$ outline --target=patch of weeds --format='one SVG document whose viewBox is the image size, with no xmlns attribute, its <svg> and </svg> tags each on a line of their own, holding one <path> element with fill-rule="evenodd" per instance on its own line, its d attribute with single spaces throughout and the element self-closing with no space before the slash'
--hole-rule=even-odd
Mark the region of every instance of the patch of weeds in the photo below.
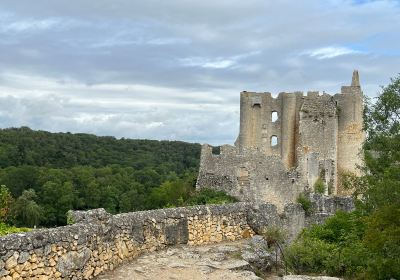
<svg viewBox="0 0 400 280">
<path fill-rule="evenodd" d="M 297 199 L 297 203 L 301 204 L 302 207 L 305 212 L 306 216 L 310 216 L 312 213 L 312 203 L 309 198 L 307 198 L 304 194 L 300 194 L 298 198 Z"/>
<path fill-rule="evenodd" d="M 321 178 L 318 178 L 316 182 L 314 184 L 314 190 L 316 193 L 323 194 L 325 193 L 325 184 Z"/>
</svg>

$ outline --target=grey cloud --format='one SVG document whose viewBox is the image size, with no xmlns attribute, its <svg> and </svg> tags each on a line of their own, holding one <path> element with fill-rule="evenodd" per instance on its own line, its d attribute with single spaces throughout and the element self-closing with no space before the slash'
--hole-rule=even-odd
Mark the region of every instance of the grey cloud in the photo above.
<svg viewBox="0 0 400 280">
<path fill-rule="evenodd" d="M 29 125 L 31 128 L 48 130 L 53 132 L 64 131 L 94 133 L 98 135 L 113 135 L 117 137 L 143 138 L 152 139 L 181 140 L 195 142 L 210 142 L 216 145 L 221 140 L 232 142 L 230 135 L 237 133 L 238 129 L 235 121 L 238 117 L 238 113 L 235 109 L 229 110 L 218 110 L 218 107 L 204 106 L 194 114 L 192 110 L 181 108 L 168 108 L 149 106 L 131 106 L 129 111 L 116 105 L 112 108 L 116 111 L 103 111 L 102 107 L 97 104 L 83 105 L 70 100 L 60 99 L 54 96 L 44 96 L 33 99 L 8 96 L 0 98 L 0 121 L 5 127 Z M 225 120 L 223 129 L 219 126 L 209 125 L 215 122 L 215 118 Z"/>
</svg>

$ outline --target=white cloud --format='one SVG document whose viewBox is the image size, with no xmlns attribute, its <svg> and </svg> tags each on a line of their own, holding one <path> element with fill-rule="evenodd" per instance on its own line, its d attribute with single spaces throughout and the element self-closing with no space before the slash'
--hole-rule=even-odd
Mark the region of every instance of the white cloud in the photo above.
<svg viewBox="0 0 400 280">
<path fill-rule="evenodd" d="M 189 58 L 185 58 L 180 60 L 180 61 L 183 66 L 192 67 L 212 68 L 217 69 L 223 69 L 228 68 L 236 64 L 236 61 L 227 59 L 218 59 L 213 60 L 205 58 L 197 57 L 191 57 Z"/>
<path fill-rule="evenodd" d="M 364 54 L 365 52 L 360 51 L 345 47 L 330 46 L 328 47 L 318 48 L 301 53 L 320 60 L 329 59 L 345 55 Z"/>
<path fill-rule="evenodd" d="M 150 39 L 142 38 L 129 39 L 117 38 L 107 38 L 107 39 L 100 42 L 98 42 L 91 44 L 91 47 L 96 48 L 104 48 L 124 46 L 135 45 L 157 45 L 161 46 L 166 45 L 187 44 L 191 43 L 189 39 L 179 38 L 154 38 Z"/>
<path fill-rule="evenodd" d="M 200 57 L 191 57 L 180 59 L 180 63 L 184 66 L 191 67 L 198 67 L 207 68 L 222 69 L 229 68 L 233 66 L 238 64 L 239 61 L 247 58 L 253 56 L 257 55 L 261 53 L 260 51 L 251 51 L 253 52 L 245 53 L 241 54 L 224 58 L 219 57 L 214 59 L 210 58 Z"/>
</svg>

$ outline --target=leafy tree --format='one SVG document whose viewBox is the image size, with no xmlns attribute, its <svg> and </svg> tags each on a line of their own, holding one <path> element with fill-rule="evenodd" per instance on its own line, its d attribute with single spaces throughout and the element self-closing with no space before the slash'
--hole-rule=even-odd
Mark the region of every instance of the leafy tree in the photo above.
<svg viewBox="0 0 400 280">
<path fill-rule="evenodd" d="M 179 179 L 178 180 L 165 182 L 159 187 L 153 189 L 149 198 L 148 203 L 149 207 L 161 208 L 166 207 L 183 206 L 183 202 L 188 199 L 191 191 L 191 186 L 183 180 Z"/>
<path fill-rule="evenodd" d="M 17 198 L 12 210 L 16 219 L 16 224 L 19 226 L 24 226 L 33 227 L 40 224 L 39 223 L 43 218 L 43 209 L 36 203 L 37 197 L 36 192 L 32 189 L 23 191 L 21 196 Z"/>
<path fill-rule="evenodd" d="M 137 183 L 134 183 L 129 190 L 128 190 L 122 194 L 119 200 L 120 202 L 120 212 L 129 212 L 133 211 L 144 210 L 145 209 L 146 201 L 146 195 L 144 192 L 144 188 L 141 184 Z"/>
<path fill-rule="evenodd" d="M 71 182 L 65 182 L 64 183 L 47 181 L 43 186 L 40 193 L 40 202 L 43 207 L 44 211 L 44 218 L 43 222 L 47 225 L 62 225 L 66 223 L 66 216 L 67 211 L 72 209 L 76 209 L 75 204 L 77 202 L 76 193 L 73 186 Z"/>
<path fill-rule="evenodd" d="M 5 185 L 1 185 L 0 188 L 0 223 L 4 223 L 10 220 L 11 212 L 11 207 L 13 200 L 13 198 L 7 187 Z"/>
</svg>

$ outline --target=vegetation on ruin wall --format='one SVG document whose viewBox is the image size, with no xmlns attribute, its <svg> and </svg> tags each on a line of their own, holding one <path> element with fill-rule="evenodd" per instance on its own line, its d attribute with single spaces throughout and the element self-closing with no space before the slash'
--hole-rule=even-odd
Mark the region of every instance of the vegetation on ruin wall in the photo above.
<svg viewBox="0 0 400 280">
<path fill-rule="evenodd" d="M 21 226 L 53 226 L 66 224 L 66 212 L 71 209 L 90 209 L 102 207 L 112 213 L 117 213 L 158 208 L 189 205 L 195 203 L 224 203 L 233 199 L 221 193 L 207 190 L 198 194 L 193 191 L 199 165 L 200 145 L 174 141 L 164 141 L 117 139 L 110 137 L 100 137 L 85 134 L 53 133 L 37 131 L 24 127 L 0 130 L 0 185 L 4 185 L 0 199 L 0 222 Z"/>
<path fill-rule="evenodd" d="M 355 195 L 357 210 L 352 213 L 338 213 L 322 225 L 316 225 L 304 231 L 293 244 L 286 249 L 285 255 L 289 268 L 296 273 L 304 273 L 327 274 L 334 276 L 342 276 L 352 279 L 400 279 L 400 134 L 400 75 L 387 86 L 383 88 L 375 103 L 367 102 L 365 113 L 365 129 L 367 133 L 367 140 L 364 146 L 364 155 L 365 159 L 364 176 L 358 178 L 349 174 L 345 174 L 344 183 L 355 189 Z"/>
</svg>

